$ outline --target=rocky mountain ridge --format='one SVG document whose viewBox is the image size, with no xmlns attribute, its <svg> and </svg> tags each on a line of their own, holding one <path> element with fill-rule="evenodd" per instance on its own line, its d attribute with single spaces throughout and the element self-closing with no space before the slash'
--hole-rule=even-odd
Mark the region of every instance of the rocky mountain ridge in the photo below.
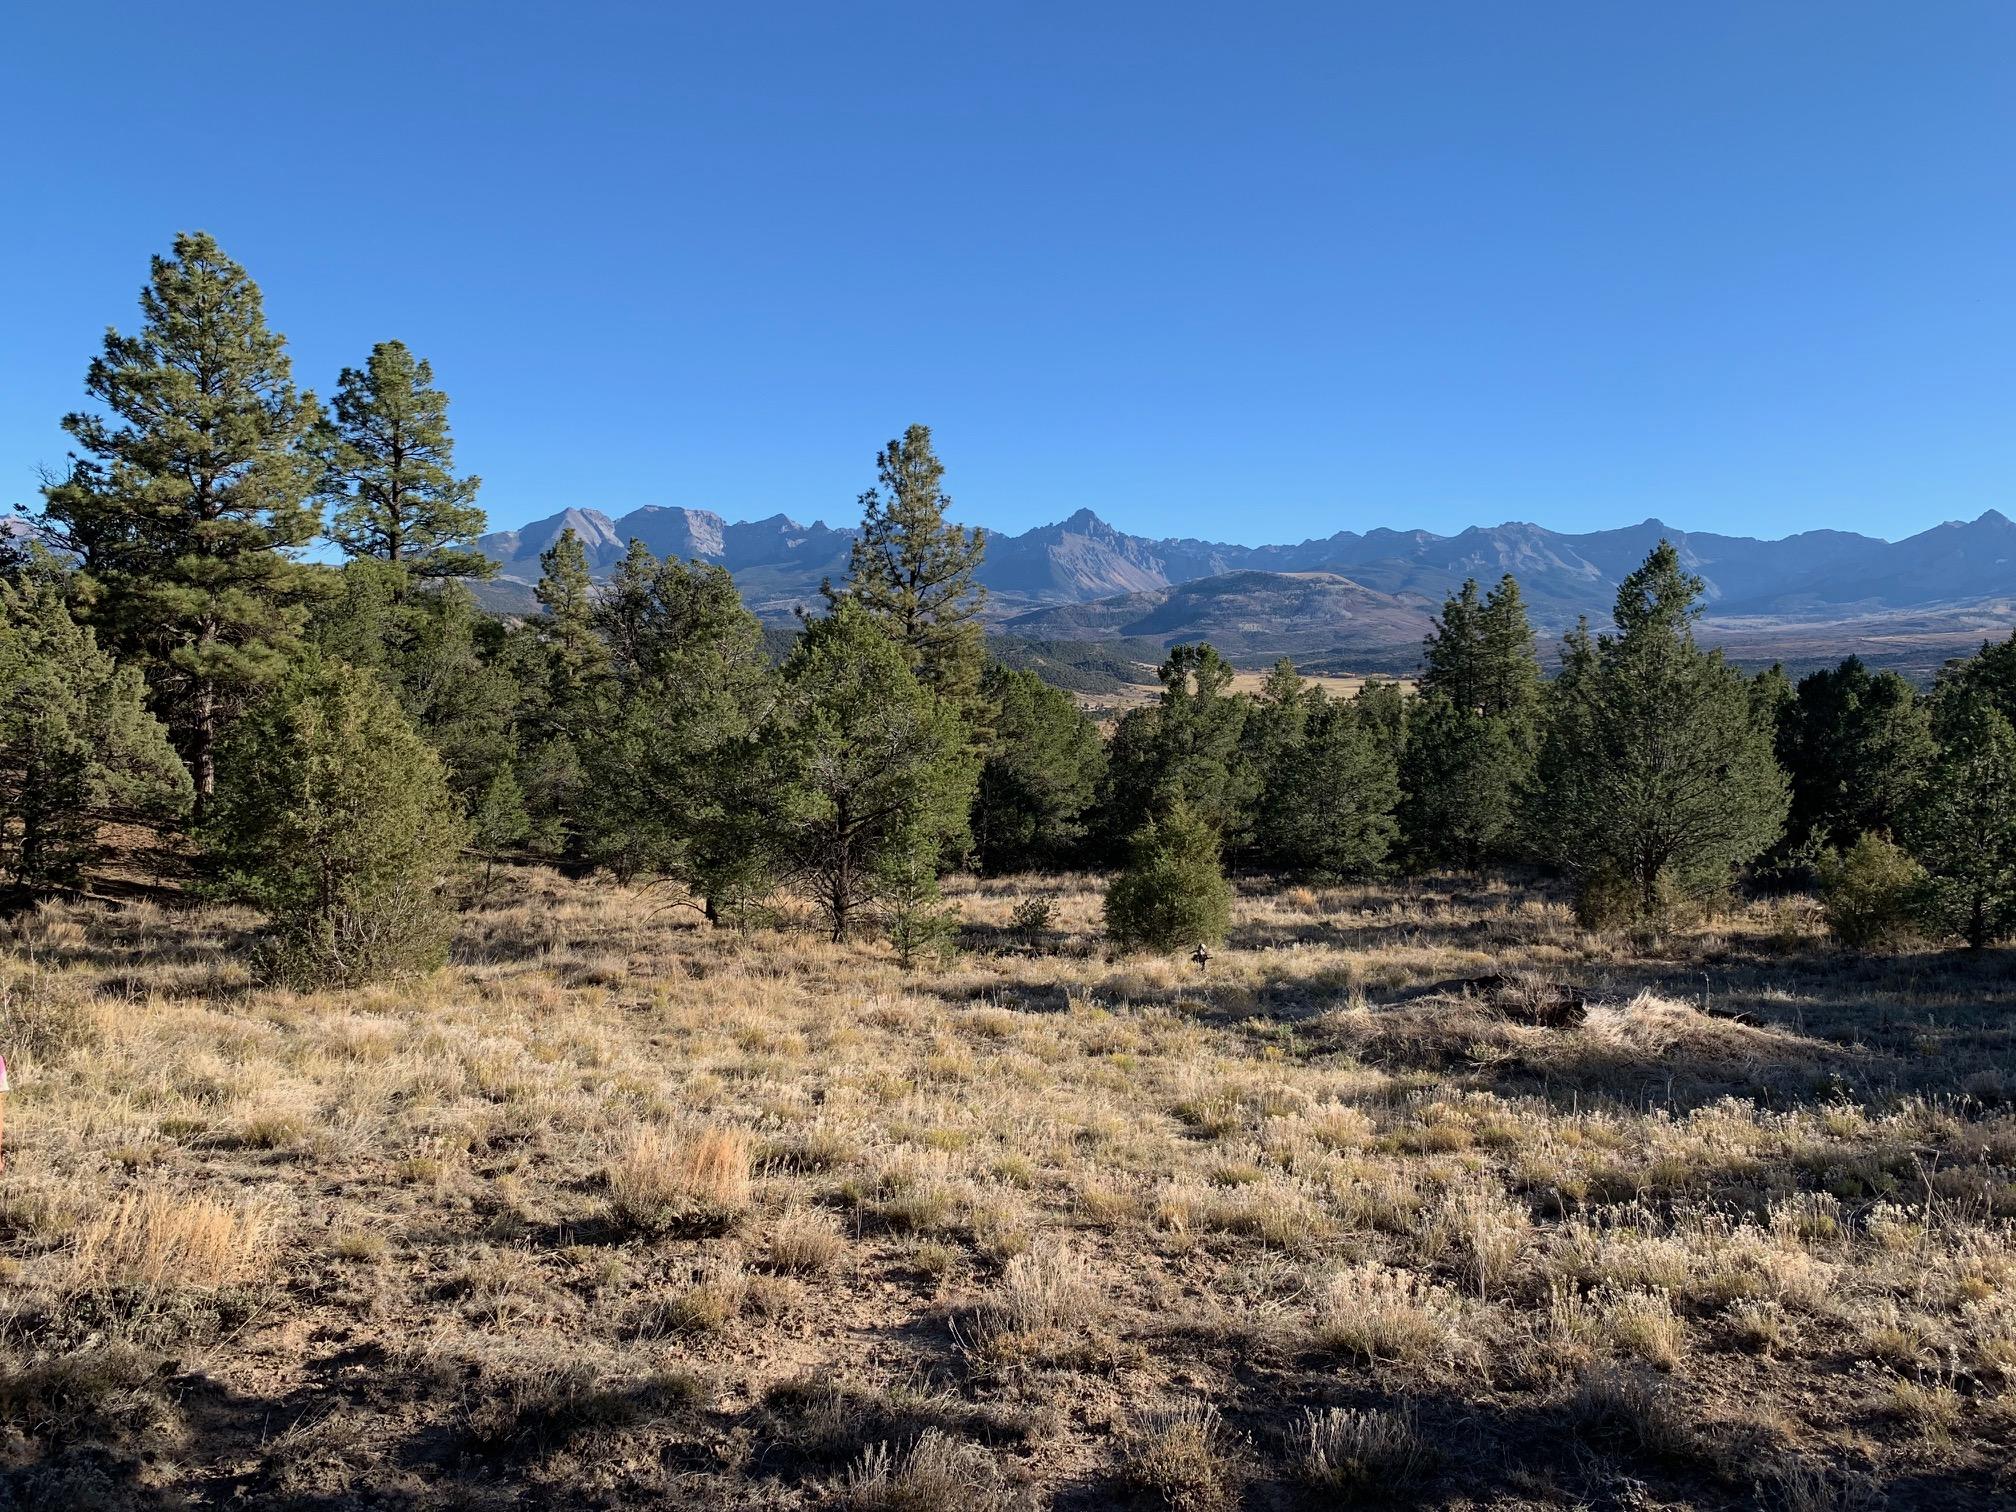
<svg viewBox="0 0 2016 1512">
<path fill-rule="evenodd" d="M 1486 582 L 1515 573 L 1539 627 L 1559 631 L 1581 614 L 1603 619 L 1619 582 L 1662 537 L 1673 540 L 1690 569 L 1704 578 L 1709 614 L 1812 621 L 1970 604 L 2016 594 L 2016 525 L 1998 511 L 1937 526 L 1896 543 L 1843 531 L 1815 530 L 1774 541 L 1679 529 L 1654 519 L 1602 532 L 1564 533 L 1517 521 L 1448 535 L 1381 528 L 1259 548 L 1183 538 L 1159 539 L 1122 532 L 1086 508 L 1060 521 L 1015 535 L 990 534 L 982 573 L 994 621 L 1026 620 L 1038 611 L 1160 592 L 1234 573 L 1331 574 L 1394 602 L 1377 607 L 1359 594 L 1353 611 L 1357 621 L 1398 625 L 1411 610 L 1431 609 L 1470 576 Z M 521 598 L 539 575 L 538 556 L 570 525 L 582 539 L 592 572 L 606 574 L 634 536 L 656 553 L 716 562 L 731 570 L 752 608 L 770 619 L 815 600 L 821 579 L 844 577 L 853 531 L 781 515 L 737 523 L 703 509 L 649 506 L 614 518 L 594 509 L 571 508 L 517 529 L 484 536 L 478 545 L 502 566 L 489 598 Z M 1124 622 L 1137 605 L 1116 605 L 1106 614 L 1033 620 L 1035 625 Z M 1293 611 L 1259 604 L 1249 581 L 1240 594 L 1261 617 Z M 1288 606 L 1307 599 L 1307 590 L 1282 583 L 1273 595 Z"/>
</svg>

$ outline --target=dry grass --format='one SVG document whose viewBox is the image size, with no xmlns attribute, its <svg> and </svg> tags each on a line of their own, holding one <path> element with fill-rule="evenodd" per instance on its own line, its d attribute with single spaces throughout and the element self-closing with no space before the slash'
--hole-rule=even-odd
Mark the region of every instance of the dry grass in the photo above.
<svg viewBox="0 0 2016 1512">
<path fill-rule="evenodd" d="M 1220 1512 L 1236 1504 L 1240 1473 L 1218 1410 L 1209 1404 L 1189 1399 L 1172 1406 L 1145 1412 L 1127 1426 L 1119 1436 L 1125 1482 L 1176 1512 Z"/>
<path fill-rule="evenodd" d="M 81 1227 L 75 1239 L 71 1274 L 75 1285 L 126 1281 L 152 1290 L 172 1286 L 216 1286 L 241 1280 L 256 1264 L 267 1229 L 267 1217 L 258 1208 L 226 1205 L 206 1198 L 153 1189 L 126 1193 Z"/>
<path fill-rule="evenodd" d="M 685 1134 L 670 1134 L 653 1128 L 638 1132 L 606 1173 L 612 1208 L 621 1220 L 642 1229 L 661 1232 L 683 1226 L 726 1227 L 748 1209 L 751 1195 L 750 1138 L 745 1130 L 708 1128 Z"/>
<path fill-rule="evenodd" d="M 1007 1512 L 1018 1503 L 1004 1487 L 993 1458 L 978 1446 L 958 1440 L 939 1429 L 929 1429 L 907 1450 L 898 1454 L 885 1442 L 866 1452 L 848 1475 L 842 1503 L 853 1512 L 947 1512 L 955 1507 L 963 1512 Z"/>
<path fill-rule="evenodd" d="M 1209 963 L 1108 958 L 1092 878 L 956 882 L 966 948 L 941 969 L 904 973 L 872 942 L 836 947 L 808 929 L 712 933 L 644 892 L 521 870 L 464 918 L 453 965 L 423 983 L 311 995 L 252 988 L 241 955 L 249 917 L 223 910 L 55 907 L 13 921 L 0 964 L 0 1029 L 13 1078 L 0 1223 L 0 1504 L 661 1507 L 1285 1506 L 1357 1498 L 1449 1505 L 1934 1506 L 2006 1500 L 2016 1449 L 2016 978 L 2005 956 L 1838 957 L 1795 903 L 1740 910 L 1673 935 L 1651 955 L 1579 930 L 1558 898 L 1502 883 L 1244 890 L 1227 947 Z M 1592 998 L 1585 1024 L 1551 1029 L 1521 1021 L 1535 980 L 1573 981 Z M 1034 939 L 1015 909 L 1040 894 L 1051 914 Z"/>
<path fill-rule="evenodd" d="M 1437 1455 L 1422 1437 L 1413 1413 L 1407 1410 L 1356 1410 L 1332 1408 L 1324 1412 L 1307 1412 L 1296 1437 L 1301 1478 L 1319 1490 L 1345 1496 L 1396 1497 L 1412 1490 L 1432 1466 Z"/>
</svg>

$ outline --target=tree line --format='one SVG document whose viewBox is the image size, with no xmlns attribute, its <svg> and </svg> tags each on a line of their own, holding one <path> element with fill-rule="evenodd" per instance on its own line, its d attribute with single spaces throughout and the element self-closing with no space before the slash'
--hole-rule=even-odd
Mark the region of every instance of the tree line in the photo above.
<svg viewBox="0 0 2016 1512">
<path fill-rule="evenodd" d="M 637 541 L 602 586 L 570 530 L 543 555 L 537 615 L 516 621 L 484 613 L 467 584 L 496 570 L 478 553 L 480 479 L 457 473 L 446 397 L 427 362 L 392 340 L 340 375 L 328 407 L 297 386 L 256 284 L 205 235 L 187 234 L 151 266 L 137 335 L 109 332 L 84 381 L 95 408 L 64 418 L 77 449 L 0 565 L 0 870 L 17 905 L 78 884 L 105 853 L 108 820 L 179 826 L 196 842 L 204 889 L 264 911 L 263 969 L 288 981 L 360 981 L 442 960 L 462 861 L 518 855 L 676 885 L 710 921 L 751 920 L 783 889 L 813 902 L 836 939 L 875 922 L 906 959 L 945 947 L 955 928 L 937 879 L 958 864 L 998 874 L 1113 866 L 1107 928 L 1120 945 L 1185 949 L 1223 936 L 1228 867 L 1318 880 L 1528 863 L 1568 877 L 1587 923 L 1655 922 L 1726 893 L 1735 878 L 1820 880 L 1842 937 L 1869 946 L 1916 934 L 1982 946 L 2016 930 L 2016 637 L 1946 669 L 1929 695 L 1853 659 L 1794 684 L 1777 670 L 1747 677 L 1694 638 L 1703 586 L 1665 542 L 1619 588 L 1611 628 L 1577 625 L 1547 680 L 1515 578 L 1462 588 L 1436 618 L 1415 688 L 1384 680 L 1338 699 L 1279 663 L 1256 695 L 1232 691 L 1233 669 L 1207 644 L 1172 649 L 1158 698 L 1103 732 L 1065 693 L 986 657 L 981 534 L 955 525 L 929 429 L 914 425 L 881 450 L 847 573 L 780 649 L 717 565 L 657 558 Z M 318 536 L 341 551 L 340 566 L 303 558 Z"/>
</svg>

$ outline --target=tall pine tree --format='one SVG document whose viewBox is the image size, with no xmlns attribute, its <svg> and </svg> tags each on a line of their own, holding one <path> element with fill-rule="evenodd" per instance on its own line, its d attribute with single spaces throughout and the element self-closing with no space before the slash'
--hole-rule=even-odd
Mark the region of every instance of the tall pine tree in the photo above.
<svg viewBox="0 0 2016 1512">
<path fill-rule="evenodd" d="M 1292 742 L 1282 746 L 1265 773 L 1250 849 L 1258 863 L 1293 874 L 1326 880 L 1375 874 L 1384 864 L 1396 834 L 1394 812 L 1399 795 L 1394 763 L 1378 732 L 1365 723 L 1351 702 L 1327 698 L 1318 689 L 1309 694 Z"/>
<path fill-rule="evenodd" d="M 922 903 L 914 883 L 921 876 L 933 877 L 942 846 L 965 825 L 978 769 L 956 710 L 919 681 L 901 650 L 860 606 L 843 599 L 831 616 L 811 621 L 783 669 L 784 706 L 769 728 L 766 756 L 775 777 L 776 833 L 782 874 L 802 884 L 823 912 L 834 939 L 846 939 L 862 912 L 900 892 L 913 913 Z"/>
<path fill-rule="evenodd" d="M 1912 686 L 1894 671 L 1873 672 L 1852 656 L 1835 668 L 1817 671 L 1800 680 L 1790 701 L 1778 705 L 1776 750 L 1792 784 L 1787 843 L 1794 851 L 1827 846 L 1846 847 L 1862 834 L 1893 832 L 1910 806 L 1935 754 L 1929 716 Z"/>
<path fill-rule="evenodd" d="M 1541 679 L 1534 638 L 1516 579 L 1508 573 L 1481 601 L 1476 580 L 1467 580 L 1458 594 L 1448 600 L 1425 643 L 1421 692 L 1446 696 L 1454 705 L 1491 717 L 1529 723 L 1537 705 Z"/>
<path fill-rule="evenodd" d="M 136 336 L 109 330 L 85 382 L 102 411 L 67 415 L 63 423 L 82 450 L 66 479 L 47 490 L 47 520 L 81 561 L 80 599 L 109 647 L 145 670 L 154 702 L 190 765 L 199 813 L 215 788 L 215 748 L 229 720 L 286 667 L 299 642 L 312 580 L 293 555 L 313 537 L 319 521 L 309 501 L 319 474 L 312 444 L 319 413 L 312 395 L 296 392 L 283 337 L 267 328 L 259 289 L 206 233 L 183 233 L 168 257 L 156 257 L 140 300 L 144 324 Z"/>
<path fill-rule="evenodd" d="M 1241 756 L 1241 741 L 1252 703 L 1230 691 L 1234 670 L 1211 645 L 1203 643 L 1173 647 L 1159 672 L 1163 689 L 1155 705 L 1130 711 L 1115 729 L 1108 751 L 1108 771 L 1101 802 L 1106 848 L 1117 855 L 1143 823 L 1179 800 L 1225 841 L 1240 841 L 1259 785 L 1259 774 Z"/>
<path fill-rule="evenodd" d="M 1035 672 L 996 665 L 987 668 L 981 691 L 996 712 L 995 733 L 980 775 L 970 825 L 981 869 L 991 874 L 1059 867 L 1075 861 L 1107 756 L 1097 728 L 1066 694 L 1048 685 Z"/>
<path fill-rule="evenodd" d="M 541 556 L 542 575 L 535 593 L 546 613 L 530 628 L 534 641 L 523 672 L 530 677 L 534 692 L 521 727 L 524 749 L 517 770 L 531 822 L 533 847 L 548 855 L 579 860 L 583 844 L 585 776 L 581 752 L 606 718 L 611 674 L 609 651 L 596 630 L 596 606 L 584 546 L 569 526 Z"/>
<path fill-rule="evenodd" d="M 475 502 L 481 479 L 454 473 L 454 446 L 447 415 L 448 395 L 434 386 L 432 367 L 397 340 L 375 345 L 363 369 L 344 369 L 318 444 L 326 470 L 320 486 L 335 506 L 327 534 L 351 557 L 372 557 L 400 567 L 407 578 L 481 577 L 496 569 L 472 544 L 485 528 L 485 513 Z"/>
<path fill-rule="evenodd" d="M 962 527 L 945 519 L 952 500 L 943 490 L 944 467 L 934 451 L 928 426 L 911 425 L 902 437 L 891 441 L 877 456 L 879 485 L 860 496 L 863 524 L 850 552 L 849 579 L 844 589 L 824 588 L 830 606 L 844 596 L 852 600 L 897 644 L 922 685 L 981 724 L 979 686 L 985 650 L 979 615 L 987 595 L 975 576 L 985 553 L 985 532 Z"/>
<path fill-rule="evenodd" d="M 1961 700 L 1973 695 L 1986 696 L 2011 724 L 2016 726 L 2016 631 L 2000 642 L 1985 642 L 1977 655 L 1948 663 L 1939 673 L 1932 696 L 1935 704 Z"/>
<path fill-rule="evenodd" d="M 655 560 L 635 543 L 610 592 L 597 607 L 597 618 L 612 649 L 615 683 L 613 708 L 581 739 L 585 782 L 583 817 L 585 857 L 626 877 L 644 872 L 686 883 L 710 920 L 720 920 L 727 905 L 766 890 L 770 836 L 766 833 L 769 797 L 754 742 L 775 701 L 775 678 L 762 655 L 762 629 L 744 606 L 727 571 L 717 565 Z"/>
<path fill-rule="evenodd" d="M 1938 726 L 1938 755 L 1904 819 L 1907 848 L 1928 874 L 1921 894 L 1925 919 L 1935 933 L 1963 938 L 1971 949 L 1979 949 L 2016 931 L 2016 732 L 1989 691 L 1977 687 L 1942 701 Z"/>
<path fill-rule="evenodd" d="M 1541 854 L 1576 879 L 1586 917 L 1597 917 L 1614 907 L 1647 920 L 1658 919 L 1673 896 L 1704 894 L 1726 884 L 1733 867 L 1758 855 L 1779 837 L 1787 807 L 1786 782 L 1744 676 L 1695 643 L 1693 627 L 1701 581 L 1683 572 L 1676 549 L 1664 541 L 1620 586 L 1615 609 L 1616 633 L 1591 641 L 1585 622 L 1567 638 L 1538 765 L 1529 833 Z"/>
<path fill-rule="evenodd" d="M 1412 713 L 1402 765 L 1402 820 L 1411 859 L 1430 865 L 1456 865 L 1475 871 L 1514 831 L 1517 794 L 1528 778 L 1534 754 L 1541 682 L 1533 635 L 1515 578 L 1508 574 L 1481 602 L 1474 579 L 1449 601 L 1426 642 L 1419 705 Z"/>
</svg>

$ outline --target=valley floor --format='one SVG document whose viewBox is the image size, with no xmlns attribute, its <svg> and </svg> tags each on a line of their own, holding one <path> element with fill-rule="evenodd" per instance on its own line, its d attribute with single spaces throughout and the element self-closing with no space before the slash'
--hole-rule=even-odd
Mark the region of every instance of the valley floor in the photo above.
<svg viewBox="0 0 2016 1512">
<path fill-rule="evenodd" d="M 244 914 L 58 907 L 15 922 L 0 969 L 0 1046 L 12 1070 L 0 1212 L 0 1504 L 32 1506 L 1096 1508 L 1326 1506 L 1359 1494 L 1448 1507 L 1995 1507 L 2016 1498 L 2016 991 L 2008 955 L 1848 959 L 1826 946 L 1805 904 L 1762 905 L 1643 950 L 1581 933 L 1558 900 L 1501 885 L 1247 890 L 1228 946 L 1207 964 L 1106 957 L 1090 878 L 962 883 L 966 949 L 945 969 L 902 973 L 879 945 L 831 946 L 811 931 L 711 932 L 661 894 L 514 871 L 466 918 L 455 964 L 424 983 L 313 997 L 247 987 Z M 1055 895 L 1054 930 L 1031 942 L 1007 927 L 1017 900 Z M 1562 1013 L 1540 977 L 1587 990 L 1587 1017 Z"/>
</svg>

